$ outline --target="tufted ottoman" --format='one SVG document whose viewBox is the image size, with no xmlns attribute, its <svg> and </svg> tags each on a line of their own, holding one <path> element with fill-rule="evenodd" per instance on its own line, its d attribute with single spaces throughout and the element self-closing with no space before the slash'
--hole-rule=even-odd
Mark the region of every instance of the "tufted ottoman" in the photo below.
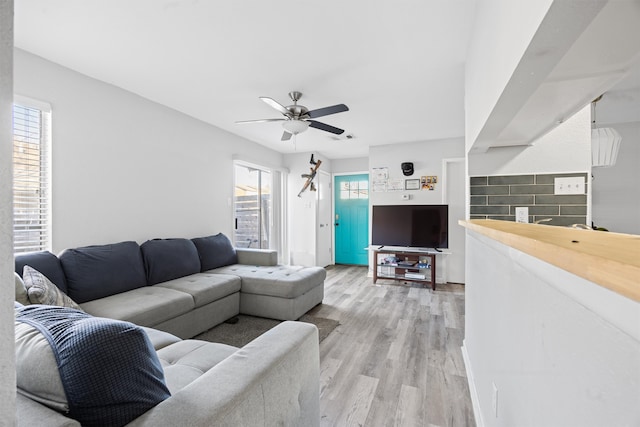
<svg viewBox="0 0 640 427">
<path fill-rule="evenodd" d="M 319 267 L 287 266 L 283 265 L 262 266 L 235 264 L 213 270 L 214 272 L 239 276 L 242 282 L 240 294 L 240 313 L 257 316 L 282 320 L 296 320 L 312 308 L 323 301 L 324 293 L 324 281 L 326 277 L 326 269 Z"/>
</svg>

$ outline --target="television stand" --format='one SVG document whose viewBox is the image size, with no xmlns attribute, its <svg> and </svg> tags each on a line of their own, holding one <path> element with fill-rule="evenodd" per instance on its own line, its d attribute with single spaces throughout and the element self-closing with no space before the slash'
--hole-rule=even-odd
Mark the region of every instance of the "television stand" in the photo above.
<svg viewBox="0 0 640 427">
<path fill-rule="evenodd" d="M 385 249 L 377 248 L 373 250 L 374 256 L 374 260 L 376 264 L 373 270 L 373 283 L 375 284 L 378 279 L 388 279 L 421 283 L 426 285 L 430 283 L 432 290 L 436 290 L 436 252 L 425 250 L 413 250 L 409 248 L 399 249 L 394 249 L 390 247 Z M 398 260 L 394 262 L 388 259 L 395 256 Z"/>
</svg>

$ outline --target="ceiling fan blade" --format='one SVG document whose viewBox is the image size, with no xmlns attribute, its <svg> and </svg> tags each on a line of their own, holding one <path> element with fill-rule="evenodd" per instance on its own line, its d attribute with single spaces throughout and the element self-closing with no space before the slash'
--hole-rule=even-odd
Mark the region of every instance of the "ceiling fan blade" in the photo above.
<svg viewBox="0 0 640 427">
<path fill-rule="evenodd" d="M 291 139 L 292 135 L 292 134 L 286 131 L 284 131 L 282 137 L 281 136 L 281 141 L 287 141 Z"/>
<path fill-rule="evenodd" d="M 260 99 L 266 103 L 273 108 L 274 108 L 289 118 L 290 114 L 289 110 L 279 103 L 271 98 L 267 97 L 260 97 Z"/>
<path fill-rule="evenodd" d="M 316 118 L 328 115 L 342 112 L 349 111 L 348 107 L 343 104 L 338 104 L 331 106 L 322 108 L 310 111 L 306 114 L 311 118 Z"/>
<path fill-rule="evenodd" d="M 344 131 L 344 130 L 324 123 L 312 120 L 306 120 L 310 123 L 310 127 L 311 127 L 332 133 L 339 135 L 345 132 Z"/>
<path fill-rule="evenodd" d="M 288 119 L 280 118 L 276 118 L 278 119 L 261 119 L 255 120 L 237 121 L 234 123 L 238 124 L 257 123 L 269 122 L 284 121 Z"/>
</svg>

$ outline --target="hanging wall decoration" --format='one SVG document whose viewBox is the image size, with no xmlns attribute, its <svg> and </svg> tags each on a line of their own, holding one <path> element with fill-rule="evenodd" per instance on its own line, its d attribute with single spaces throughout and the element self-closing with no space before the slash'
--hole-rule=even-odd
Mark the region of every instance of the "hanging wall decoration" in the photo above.
<svg viewBox="0 0 640 427">
<path fill-rule="evenodd" d="M 311 191 L 316 191 L 315 185 L 313 181 L 320 166 L 322 162 L 321 160 L 314 161 L 314 156 L 312 153 L 311 158 L 309 163 L 313 165 L 310 169 L 310 174 L 302 174 L 301 177 L 306 179 L 306 180 L 302 188 L 298 194 L 300 198 L 304 191 L 308 189 Z"/>
</svg>

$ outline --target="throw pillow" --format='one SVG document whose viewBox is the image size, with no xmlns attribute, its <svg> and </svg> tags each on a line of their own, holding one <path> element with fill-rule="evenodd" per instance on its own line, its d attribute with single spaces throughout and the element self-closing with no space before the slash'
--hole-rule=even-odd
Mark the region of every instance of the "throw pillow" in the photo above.
<svg viewBox="0 0 640 427">
<path fill-rule="evenodd" d="M 205 271 L 237 263 L 238 261 L 237 254 L 231 242 L 225 234 L 219 232 L 219 234 L 206 237 L 196 238 L 192 239 L 198 251 L 201 265 L 201 271 Z"/>
<path fill-rule="evenodd" d="M 41 273 L 27 265 L 23 271 L 23 277 L 29 301 L 33 304 L 41 304 L 68 307 L 80 310 L 82 309 L 70 298 L 59 289 L 45 276 Z"/>
<path fill-rule="evenodd" d="M 200 272 L 201 267 L 198 252 L 193 242 L 187 239 L 176 238 L 174 239 L 154 239 L 145 242 L 140 246 L 145 266 L 148 285 L 153 285 Z"/>
<path fill-rule="evenodd" d="M 82 303 L 142 287 L 147 285 L 143 260 L 139 245 L 132 241 L 118 243 L 66 249 L 58 256 L 67 281 L 67 294 L 77 302 Z"/>
<path fill-rule="evenodd" d="M 19 274 L 14 272 L 15 290 L 15 301 L 23 305 L 27 305 L 30 304 L 27 293 L 27 290 L 23 281 Z"/>
<path fill-rule="evenodd" d="M 15 309 L 16 322 L 30 326 L 46 339 L 54 357 L 68 408 L 68 416 L 77 420 L 84 426 L 124 426 L 170 396 L 159 359 L 149 339 L 143 329 L 132 323 L 97 317 L 70 308 L 38 305 L 31 305 Z M 47 373 L 38 378 L 24 379 L 24 373 L 36 372 L 39 361 L 27 358 L 17 357 L 19 392 L 33 396 L 38 395 L 41 402 L 57 401 L 60 397 L 60 391 L 50 373 L 53 368 L 48 364 Z M 21 340 L 20 355 L 27 351 L 23 346 L 36 344 Z M 47 390 L 50 395 L 44 396 L 42 390 Z M 47 387 L 43 382 L 51 382 Z"/>
</svg>

